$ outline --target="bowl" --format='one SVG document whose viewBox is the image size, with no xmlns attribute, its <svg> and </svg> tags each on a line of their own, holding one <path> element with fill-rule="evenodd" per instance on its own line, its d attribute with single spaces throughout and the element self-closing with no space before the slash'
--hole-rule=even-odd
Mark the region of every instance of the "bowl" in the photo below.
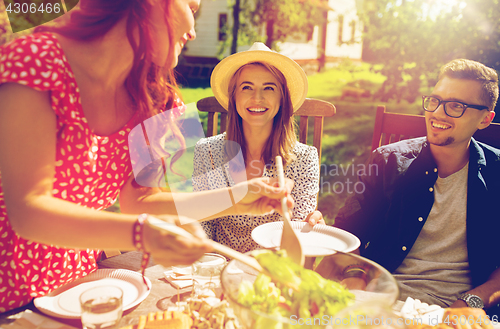
<svg viewBox="0 0 500 329">
<path fill-rule="evenodd" d="M 354 304 L 347 308 L 355 308 L 365 304 L 374 304 L 390 307 L 394 304 L 399 295 L 398 286 L 393 276 L 384 268 L 378 264 L 363 257 L 349 253 L 337 252 L 332 255 L 323 258 L 315 270 L 324 278 L 343 283 L 355 296 Z M 330 314 L 317 318 L 304 319 L 296 315 L 285 317 L 268 314 L 254 310 L 236 302 L 241 281 L 249 281 L 253 284 L 258 274 L 256 270 L 236 260 L 231 260 L 223 270 L 221 274 L 221 285 L 225 299 L 227 299 L 242 327 L 250 329 L 296 328 L 302 324 L 314 324 L 311 328 L 333 328 L 336 314 Z M 361 268 L 364 270 L 353 275 L 352 268 Z"/>
</svg>

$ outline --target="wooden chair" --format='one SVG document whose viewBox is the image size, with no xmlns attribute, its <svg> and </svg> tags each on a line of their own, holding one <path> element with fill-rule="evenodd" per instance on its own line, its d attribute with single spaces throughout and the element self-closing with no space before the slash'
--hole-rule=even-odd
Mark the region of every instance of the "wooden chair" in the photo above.
<svg viewBox="0 0 500 329">
<path fill-rule="evenodd" d="M 307 98 L 301 107 L 297 111 L 294 115 L 300 117 L 299 130 L 299 142 L 306 144 L 307 142 L 308 128 L 308 121 L 310 117 L 314 117 L 313 145 L 317 148 L 320 161 L 321 161 L 322 139 L 324 117 L 333 116 L 336 112 L 335 106 L 331 103 L 317 99 L 311 99 Z M 218 102 L 215 97 L 211 97 L 203 98 L 197 102 L 197 107 L 199 111 L 208 112 L 207 131 L 207 137 L 213 136 L 219 133 L 225 132 L 227 128 L 227 112 Z M 218 132 L 218 116 L 220 112 L 221 118 L 220 130 Z"/>
<path fill-rule="evenodd" d="M 419 115 L 412 115 L 386 112 L 386 107 L 380 104 L 377 109 L 371 148 L 372 151 L 380 146 L 410 138 L 426 136 L 425 116 Z M 485 143 L 496 148 L 500 148 L 500 123 L 493 123 L 486 128 L 478 131 L 472 136 L 477 140 Z"/>
</svg>

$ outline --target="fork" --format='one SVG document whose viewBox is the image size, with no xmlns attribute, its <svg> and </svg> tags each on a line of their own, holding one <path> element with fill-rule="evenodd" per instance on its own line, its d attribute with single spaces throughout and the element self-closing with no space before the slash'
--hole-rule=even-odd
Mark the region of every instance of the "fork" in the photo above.
<svg viewBox="0 0 500 329">
<path fill-rule="evenodd" d="M 287 256 L 291 258 L 293 261 L 303 267 L 305 259 L 303 253 L 301 244 L 298 236 L 296 231 L 292 228 L 290 215 L 287 204 L 287 198 L 285 197 L 281 199 L 282 210 L 284 218 L 283 225 L 283 231 L 281 240 L 280 249 L 286 250 Z M 276 156 L 275 160 L 277 171 L 279 184 L 281 188 L 285 187 L 283 164 L 281 156 Z"/>
</svg>

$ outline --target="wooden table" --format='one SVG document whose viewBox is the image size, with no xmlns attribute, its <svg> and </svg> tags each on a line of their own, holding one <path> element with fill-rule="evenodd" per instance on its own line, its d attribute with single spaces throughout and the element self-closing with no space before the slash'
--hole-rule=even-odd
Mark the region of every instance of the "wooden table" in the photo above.
<svg viewBox="0 0 500 329">
<path fill-rule="evenodd" d="M 167 306 L 174 306 L 179 294 L 182 297 L 191 293 L 192 288 L 190 287 L 178 290 L 165 280 L 163 274 L 165 268 L 160 265 L 149 263 L 145 273 L 146 277 L 149 278 L 152 284 L 152 288 L 147 298 L 134 308 L 124 312 L 119 328 L 131 324 L 137 324 L 139 316 L 153 312 L 166 310 Z M 135 271 L 140 271 L 140 266 L 142 254 L 134 251 L 112 257 L 98 263 L 99 268 L 125 269 Z M 19 317 L 27 309 L 51 318 L 59 322 L 78 328 L 82 328 L 80 319 L 64 319 L 52 317 L 44 314 L 37 310 L 32 301 L 27 306 L 10 311 L 0 315 L 0 325 L 12 322 L 12 318 Z"/>
</svg>

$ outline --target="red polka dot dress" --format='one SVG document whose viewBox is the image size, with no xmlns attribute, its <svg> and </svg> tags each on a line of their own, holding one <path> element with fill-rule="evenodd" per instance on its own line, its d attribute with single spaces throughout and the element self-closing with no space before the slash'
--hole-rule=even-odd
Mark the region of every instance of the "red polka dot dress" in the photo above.
<svg viewBox="0 0 500 329">
<path fill-rule="evenodd" d="M 57 117 L 57 139 L 55 168 L 56 172 L 53 183 L 53 196 L 65 200 L 93 209 L 105 209 L 114 203 L 122 187 L 132 172 L 127 140 L 128 134 L 135 124 L 135 116 L 120 130 L 108 136 L 98 136 L 90 130 L 83 112 L 75 79 L 58 40 L 51 33 L 40 33 L 19 38 L 0 48 L 0 83 L 15 82 L 42 91 L 50 91 L 51 106 Z M 38 243 L 21 238 L 12 229 L 8 218 L 2 189 L 0 184 L 0 313 L 26 304 L 35 297 L 42 296 L 61 286 L 96 270 L 96 260 L 100 251 L 69 249 Z"/>
</svg>

